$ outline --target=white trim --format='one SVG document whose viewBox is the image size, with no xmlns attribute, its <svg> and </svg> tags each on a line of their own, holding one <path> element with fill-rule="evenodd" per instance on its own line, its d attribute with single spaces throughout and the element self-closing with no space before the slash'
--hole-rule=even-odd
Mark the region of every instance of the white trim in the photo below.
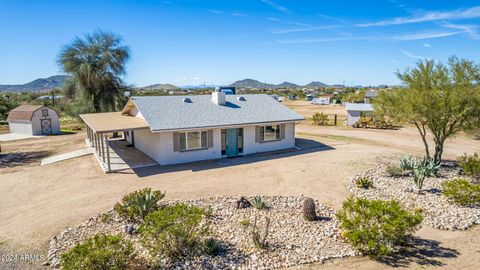
<svg viewBox="0 0 480 270">
<path fill-rule="evenodd" d="M 178 132 L 179 136 L 182 136 L 182 134 L 185 134 L 185 148 L 181 148 L 180 142 L 179 145 L 179 151 L 187 151 L 204 149 L 208 148 L 208 131 L 206 130 L 195 130 L 197 131 L 192 131 Z M 200 142 L 199 147 L 191 148 L 188 147 L 188 133 L 198 133 L 200 134 L 199 138 Z M 205 142 L 206 140 L 206 146 L 202 146 L 202 137 L 203 137 L 202 133 L 205 132 L 205 138 L 206 136 Z"/>
</svg>

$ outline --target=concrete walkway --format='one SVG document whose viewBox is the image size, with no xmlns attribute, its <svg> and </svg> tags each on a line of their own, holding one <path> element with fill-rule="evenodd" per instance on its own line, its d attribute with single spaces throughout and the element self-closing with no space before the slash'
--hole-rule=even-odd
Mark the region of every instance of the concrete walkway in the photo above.
<svg viewBox="0 0 480 270">
<path fill-rule="evenodd" d="M 0 134 L 0 142 L 4 142 L 20 140 L 24 139 L 35 138 L 42 138 L 46 136 L 37 136 L 21 134 L 12 133 L 8 133 L 6 134 Z"/>
<path fill-rule="evenodd" d="M 92 148 L 84 148 L 86 149 L 82 149 L 62 154 L 54 156 L 44 159 L 42 159 L 41 163 L 41 167 L 42 166 L 62 161 L 70 159 L 87 155 L 92 154 L 94 152 Z"/>
</svg>

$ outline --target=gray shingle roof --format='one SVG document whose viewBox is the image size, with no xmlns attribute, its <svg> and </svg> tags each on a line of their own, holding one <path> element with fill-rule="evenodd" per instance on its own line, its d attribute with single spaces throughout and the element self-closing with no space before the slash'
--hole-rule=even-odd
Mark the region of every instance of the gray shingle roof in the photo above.
<svg viewBox="0 0 480 270">
<path fill-rule="evenodd" d="M 260 94 L 253 95 L 226 95 L 226 105 L 216 105 L 211 99 L 211 95 L 173 96 L 136 96 L 131 99 L 143 116 L 149 125 L 152 131 L 159 131 L 227 126 L 253 124 L 260 123 L 278 122 L 297 121 L 304 120 L 303 116 L 293 111 L 284 105 L 278 102 L 268 95 Z M 182 101 L 187 97 L 191 99 L 192 103 L 186 103 Z M 241 101 L 236 98 L 243 96 L 246 101 Z"/>
</svg>

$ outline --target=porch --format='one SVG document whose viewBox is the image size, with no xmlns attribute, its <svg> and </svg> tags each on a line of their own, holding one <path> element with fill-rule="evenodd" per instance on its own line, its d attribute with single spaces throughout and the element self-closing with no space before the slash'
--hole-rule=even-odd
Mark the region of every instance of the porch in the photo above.
<svg viewBox="0 0 480 270">
<path fill-rule="evenodd" d="M 99 162 L 102 169 L 107 173 L 130 169 L 134 169 L 157 165 L 159 164 L 153 160 L 144 153 L 125 140 L 125 133 L 132 132 L 136 130 L 148 128 L 148 126 L 144 119 L 115 112 L 113 113 L 83 114 L 80 116 L 87 126 L 87 135 L 86 142 L 88 146 L 92 148 L 96 157 Z"/>
</svg>

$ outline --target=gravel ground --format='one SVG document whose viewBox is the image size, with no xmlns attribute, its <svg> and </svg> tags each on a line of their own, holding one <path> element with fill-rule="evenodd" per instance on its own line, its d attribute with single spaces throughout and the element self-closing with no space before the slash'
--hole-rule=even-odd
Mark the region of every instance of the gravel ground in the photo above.
<svg viewBox="0 0 480 270">
<path fill-rule="evenodd" d="M 423 188 L 423 195 L 412 191 L 413 185 L 413 177 L 409 175 L 405 175 L 401 177 L 394 177 L 388 176 L 385 170 L 389 164 L 381 164 L 377 166 L 348 179 L 347 184 L 348 190 L 356 196 L 371 199 L 394 199 L 399 201 L 405 207 L 409 209 L 420 208 L 424 217 L 424 224 L 428 225 L 434 228 L 446 230 L 464 230 L 476 224 L 480 224 L 480 207 L 463 207 L 450 202 L 446 197 L 442 195 L 441 184 L 445 181 L 460 177 L 458 169 L 450 165 L 444 166 L 443 165 L 437 177 L 430 177 L 425 180 Z M 358 188 L 356 185 L 356 180 L 361 177 L 369 177 L 373 183 L 373 188 L 367 189 Z"/>
<path fill-rule="evenodd" d="M 222 243 L 222 253 L 218 256 L 201 256 L 193 259 L 172 264 L 164 264 L 161 268 L 179 269 L 270 269 L 323 261 L 334 258 L 340 258 L 357 255 L 355 251 L 350 245 L 343 242 L 339 236 L 338 222 L 335 216 L 335 211 L 316 201 L 318 219 L 312 222 L 304 221 L 301 209 L 304 197 L 289 197 L 275 196 L 273 197 L 263 197 L 268 206 L 267 210 L 258 210 L 252 207 L 244 209 L 235 209 L 234 205 L 238 197 L 224 197 L 183 201 L 189 204 L 212 209 L 211 228 L 216 239 Z M 77 227 L 73 228 L 68 228 L 50 241 L 48 260 L 52 266 L 59 266 L 58 255 L 95 233 L 102 233 L 113 234 L 122 233 L 125 223 L 116 216 L 112 210 L 87 220 Z M 268 238 L 268 248 L 264 250 L 254 248 L 251 237 L 251 230 L 240 223 L 244 220 L 250 220 L 252 225 L 255 215 L 261 229 L 266 215 L 271 219 Z M 138 242 L 138 236 L 125 234 L 126 238 L 132 240 L 140 256 L 140 261 L 145 260 L 148 255 Z M 163 202 L 170 203 L 175 201 Z"/>
</svg>

